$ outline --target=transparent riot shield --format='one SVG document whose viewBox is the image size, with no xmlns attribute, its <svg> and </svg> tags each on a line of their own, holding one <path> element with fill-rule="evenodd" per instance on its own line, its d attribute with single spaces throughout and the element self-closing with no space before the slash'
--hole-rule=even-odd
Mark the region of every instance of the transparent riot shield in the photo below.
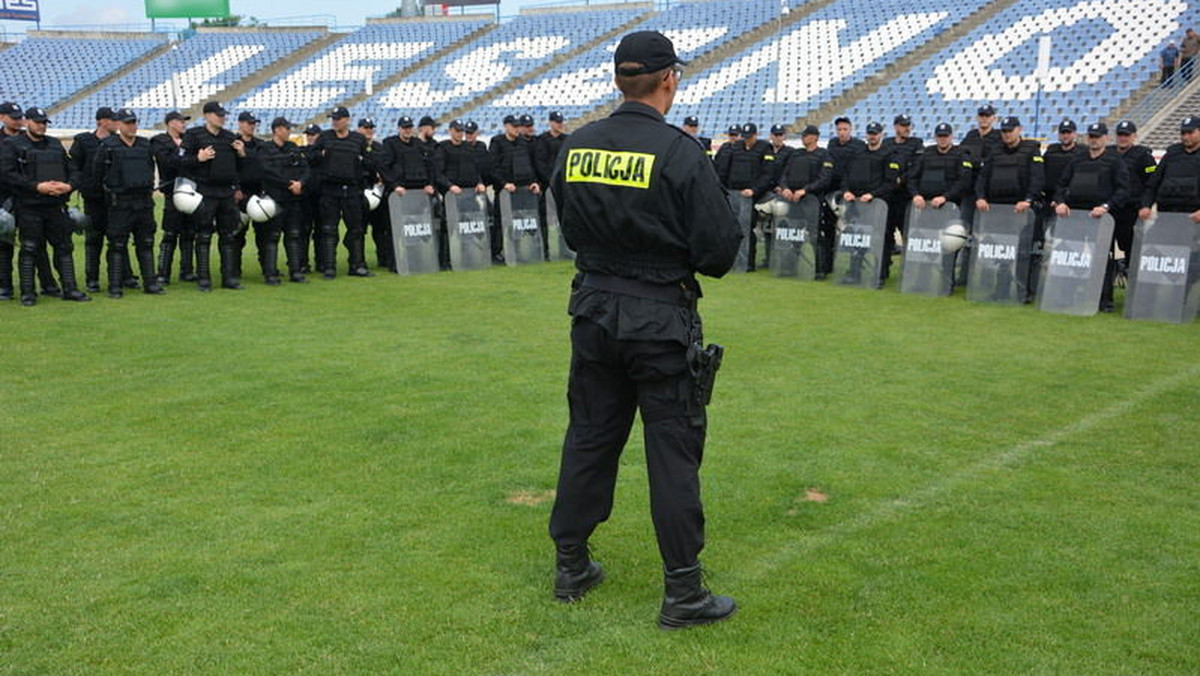
<svg viewBox="0 0 1200 676">
<path fill-rule="evenodd" d="M 749 244 L 753 222 L 754 206 L 753 198 L 742 196 L 740 190 L 727 189 L 727 196 L 743 235 L 740 247 L 730 273 L 747 272 L 749 264 Z"/>
<path fill-rule="evenodd" d="M 1027 296 L 1030 259 L 1032 251 L 1035 214 L 1031 209 L 1019 214 L 1013 211 L 1013 205 L 993 203 L 988 211 L 976 211 L 966 296 L 967 300 L 1007 304 L 1022 304 Z"/>
<path fill-rule="evenodd" d="M 811 282 L 816 276 L 818 233 L 820 215 L 820 199 L 809 194 L 798 201 L 786 203 L 787 209 L 786 214 L 774 216 L 774 234 L 769 266 L 773 276 L 792 277 Z"/>
<path fill-rule="evenodd" d="M 405 275 L 439 272 L 439 244 L 436 230 L 438 226 L 434 221 L 431 197 L 420 190 L 408 190 L 403 196 L 392 192 L 387 199 L 391 222 L 393 243 L 398 273 Z"/>
<path fill-rule="evenodd" d="M 538 197 L 525 188 L 518 188 L 516 192 L 500 191 L 501 226 L 505 261 L 510 266 L 544 262 L 542 239 L 538 221 Z"/>
<path fill-rule="evenodd" d="M 1106 214 L 1099 219 L 1091 217 L 1088 210 L 1072 210 L 1068 217 L 1054 217 L 1046 234 L 1037 299 L 1038 309 L 1047 312 L 1080 316 L 1090 316 L 1097 313 L 1115 225 L 1112 217 Z"/>
<path fill-rule="evenodd" d="M 487 220 L 487 203 L 486 196 L 472 191 L 465 190 L 457 196 L 447 191 L 445 198 L 450 261 L 453 270 L 471 270 L 488 268 L 491 264 L 491 246 Z"/>
<path fill-rule="evenodd" d="M 952 293 L 955 253 L 944 251 L 941 237 L 942 231 L 951 224 L 963 225 L 959 208 L 952 203 L 947 202 L 940 209 L 927 206 L 922 210 L 910 205 L 900 290 L 904 293 L 932 296 L 945 296 Z"/>
<path fill-rule="evenodd" d="M 563 236 L 561 226 L 558 217 L 555 198 L 553 192 L 548 190 L 546 194 L 546 212 L 549 261 L 575 260 L 575 252 L 570 249 Z"/>
<path fill-rule="evenodd" d="M 1150 221 L 1140 221 L 1135 225 L 1128 288 L 1126 292 L 1124 314 L 1125 318 L 1177 323 L 1192 322 L 1196 317 L 1200 299 L 1200 225 L 1192 222 L 1189 214 L 1159 212 Z"/>
<path fill-rule="evenodd" d="M 885 242 L 887 213 L 887 203 L 882 199 L 864 203 L 856 201 L 844 203 L 840 221 L 833 267 L 834 278 L 838 284 L 868 288 L 879 288 L 882 268 L 882 258 L 886 247 L 891 247 L 891 242 Z"/>
</svg>

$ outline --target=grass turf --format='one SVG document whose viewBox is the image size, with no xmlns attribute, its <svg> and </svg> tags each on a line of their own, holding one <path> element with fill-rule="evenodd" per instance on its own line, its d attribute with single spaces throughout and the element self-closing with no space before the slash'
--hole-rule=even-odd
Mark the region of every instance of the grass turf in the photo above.
<svg viewBox="0 0 1200 676">
<path fill-rule="evenodd" d="M 0 674 L 637 674 L 974 673 L 1183 674 L 1200 672 L 1200 584 L 1199 327 L 1129 322 L 1112 315 L 1086 319 L 910 296 L 780 280 L 761 273 L 705 282 L 706 336 L 730 349 L 717 386 L 704 471 L 710 585 L 742 604 L 735 619 L 714 627 L 669 633 L 654 628 L 662 582 L 647 506 L 645 467 L 638 431 L 624 456 L 614 517 L 593 538 L 609 579 L 575 607 L 550 600 L 552 550 L 545 532 L 565 417 L 567 264 L 264 287 L 248 252 L 245 291 L 202 294 L 176 282 L 164 298 L 134 294 L 79 306 L 48 299 L 32 309 L 0 304 L 6 344 L 0 368 Z"/>
</svg>

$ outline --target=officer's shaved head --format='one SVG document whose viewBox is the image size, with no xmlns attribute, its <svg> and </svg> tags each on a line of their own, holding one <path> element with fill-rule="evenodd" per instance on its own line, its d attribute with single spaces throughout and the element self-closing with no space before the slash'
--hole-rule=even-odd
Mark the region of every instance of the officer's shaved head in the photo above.
<svg viewBox="0 0 1200 676">
<path fill-rule="evenodd" d="M 635 75 L 623 75 L 619 73 L 615 76 L 615 84 L 626 99 L 644 99 L 652 96 L 665 80 L 669 79 L 672 68 L 668 67 L 655 72 Z M 627 62 L 620 65 L 620 70 L 635 70 L 641 68 L 642 64 Z"/>
</svg>

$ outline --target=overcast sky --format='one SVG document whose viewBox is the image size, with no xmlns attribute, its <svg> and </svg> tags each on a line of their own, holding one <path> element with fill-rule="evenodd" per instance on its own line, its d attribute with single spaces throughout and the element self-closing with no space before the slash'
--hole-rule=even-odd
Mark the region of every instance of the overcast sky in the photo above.
<svg viewBox="0 0 1200 676">
<path fill-rule="evenodd" d="M 283 3 L 276 0 L 229 0 L 232 14 L 252 16 L 262 19 L 315 15 L 334 15 L 338 25 L 347 26 L 363 25 L 365 16 L 382 16 L 400 5 L 400 0 L 392 0 L 376 3 L 352 2 L 330 2 L 326 0 L 289 0 Z M 104 0 L 100 2 L 77 0 L 41 0 L 42 27 L 67 25 L 118 24 L 146 23 L 144 0 Z M 505 16 L 517 13 L 521 7 L 546 4 L 547 0 L 501 0 L 501 14 Z M 0 21 L 0 28 L 11 33 L 18 33 L 36 26 L 28 22 Z"/>
</svg>

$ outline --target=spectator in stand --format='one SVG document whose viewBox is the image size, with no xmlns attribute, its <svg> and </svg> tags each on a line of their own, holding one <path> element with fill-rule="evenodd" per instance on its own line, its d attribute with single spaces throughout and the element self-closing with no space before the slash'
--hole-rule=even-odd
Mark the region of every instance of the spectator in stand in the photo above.
<svg viewBox="0 0 1200 676">
<path fill-rule="evenodd" d="M 1160 52 L 1161 78 L 1161 83 L 1165 84 L 1174 73 L 1180 58 L 1180 52 L 1174 41 L 1170 41 Z"/>
</svg>

